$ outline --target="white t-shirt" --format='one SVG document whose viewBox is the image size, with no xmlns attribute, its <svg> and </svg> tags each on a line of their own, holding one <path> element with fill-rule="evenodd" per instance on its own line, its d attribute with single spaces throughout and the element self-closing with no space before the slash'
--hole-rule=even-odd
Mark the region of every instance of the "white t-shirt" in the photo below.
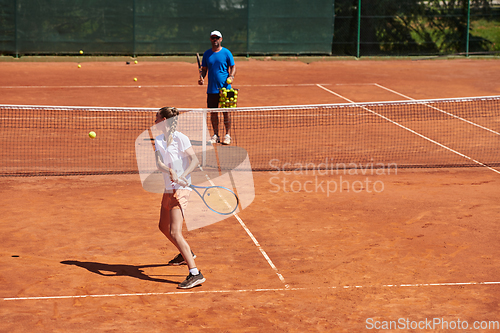
<svg viewBox="0 0 500 333">
<path fill-rule="evenodd" d="M 164 133 L 155 138 L 155 149 L 160 152 L 164 163 L 166 165 L 175 171 L 178 176 L 180 177 L 188 167 L 190 163 L 189 156 L 185 151 L 192 146 L 191 145 L 189 138 L 185 135 L 179 132 L 175 131 L 172 136 L 173 140 L 167 148 L 167 144 Z M 165 183 L 165 189 L 169 190 L 176 189 L 185 189 L 192 190 L 188 187 L 184 187 L 171 181 L 169 173 L 162 171 Z M 185 178 L 191 183 L 191 176 L 189 175 Z"/>
</svg>

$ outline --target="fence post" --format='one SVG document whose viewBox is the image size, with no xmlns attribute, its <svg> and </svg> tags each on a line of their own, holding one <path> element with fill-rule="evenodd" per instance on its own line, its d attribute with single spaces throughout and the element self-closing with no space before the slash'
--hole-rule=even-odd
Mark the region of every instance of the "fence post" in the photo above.
<svg viewBox="0 0 500 333">
<path fill-rule="evenodd" d="M 17 0 L 14 0 L 14 27 L 15 41 L 14 39 L 15 47 L 15 58 L 19 58 L 18 41 L 18 7 Z"/>
<path fill-rule="evenodd" d="M 358 21 L 357 38 L 357 58 L 360 58 L 360 37 L 361 19 L 361 0 L 358 0 Z"/>
<path fill-rule="evenodd" d="M 468 0 L 467 20 L 467 24 L 466 41 L 466 57 L 469 57 L 469 45 L 470 27 L 470 0 Z"/>
<path fill-rule="evenodd" d="M 251 17 L 250 12 L 251 0 L 247 0 L 247 34 L 246 53 L 246 57 L 249 58 L 250 39 L 250 19 Z"/>
<path fill-rule="evenodd" d="M 136 55 L 136 14 L 137 16 L 136 9 L 136 0 L 133 0 L 133 32 L 132 30 L 133 38 L 133 56 L 135 59 Z"/>
</svg>

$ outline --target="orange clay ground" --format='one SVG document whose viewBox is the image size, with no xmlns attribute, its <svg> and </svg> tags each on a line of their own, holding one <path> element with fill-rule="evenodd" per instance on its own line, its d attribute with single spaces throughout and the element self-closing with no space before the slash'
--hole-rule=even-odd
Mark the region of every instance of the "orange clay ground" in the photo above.
<svg viewBox="0 0 500 333">
<path fill-rule="evenodd" d="M 467 323 L 470 332 L 473 327 L 499 323 L 500 271 L 500 251 L 498 245 L 500 205 L 498 201 L 500 174 L 487 168 L 401 169 L 379 174 L 288 174 L 254 173 L 255 201 L 236 217 L 184 234 L 197 256 L 196 263 L 208 280 L 201 286 L 185 292 L 175 288 L 187 276 L 187 266 L 171 267 L 164 265 L 177 253 L 157 228 L 161 195 L 143 191 L 138 175 L 49 177 L 0 177 L 0 332 L 352 332 L 375 331 L 421 331 L 416 325 L 427 322 L 426 331 L 453 332 Z M 359 102 L 416 99 L 500 95 L 500 61 L 478 59 L 322 61 L 310 62 L 237 59 L 237 73 L 234 86 L 240 89 L 239 106 L 253 106 Z M 0 62 L 0 104 L 96 106 L 159 107 L 167 105 L 198 108 L 205 106 L 205 87 L 198 87 L 195 61 L 163 62 L 143 61 L 129 66 L 122 62 L 83 62 L 79 69 L 76 62 Z M 341 183 L 335 194 L 304 187 L 305 183 L 326 181 Z M 285 180 L 294 186 L 280 186 Z"/>
</svg>

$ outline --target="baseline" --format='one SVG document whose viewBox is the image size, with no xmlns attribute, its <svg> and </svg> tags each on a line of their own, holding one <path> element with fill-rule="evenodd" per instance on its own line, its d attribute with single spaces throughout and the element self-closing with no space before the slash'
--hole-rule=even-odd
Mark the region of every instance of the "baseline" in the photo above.
<svg viewBox="0 0 500 333">
<path fill-rule="evenodd" d="M 445 287 L 464 286 L 487 285 L 500 285 L 500 281 L 483 282 L 461 282 L 437 283 L 403 284 L 394 284 L 374 285 L 360 286 L 356 285 L 352 286 L 347 285 L 343 286 L 320 287 L 314 288 L 299 287 L 289 288 L 266 288 L 250 289 L 228 290 L 207 290 L 195 291 L 197 290 L 157 293 L 135 293 L 121 294 L 79 295 L 57 296 L 26 297 L 4 298 L 1 300 L 6 301 L 16 301 L 39 300 L 64 299 L 91 298 L 120 297 L 143 296 L 161 296 L 172 295 L 195 294 L 217 294 L 240 293 L 260 292 L 293 291 L 301 291 L 347 289 L 374 288 L 387 288 L 430 287 Z"/>
</svg>

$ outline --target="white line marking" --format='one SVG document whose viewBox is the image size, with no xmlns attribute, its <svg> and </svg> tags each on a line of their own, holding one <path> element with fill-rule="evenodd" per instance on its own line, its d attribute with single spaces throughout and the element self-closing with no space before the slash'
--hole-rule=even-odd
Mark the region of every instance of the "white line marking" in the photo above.
<svg viewBox="0 0 500 333">
<path fill-rule="evenodd" d="M 247 233 L 254 243 L 266 260 L 271 267 L 275 272 L 282 283 L 284 283 L 286 289 L 290 288 L 289 287 L 289 286 L 285 281 L 284 277 L 279 273 L 277 268 L 273 263 L 267 254 L 254 236 L 249 229 L 237 214 L 234 214 L 235 218 L 236 217 L 240 224 Z"/>
<path fill-rule="evenodd" d="M 34 86 L 36 85 L 29 86 L 25 85 L 23 86 L 0 86 L 0 89 L 48 89 L 52 88 L 63 89 L 77 89 L 81 88 L 85 89 L 104 88 L 167 88 L 178 88 L 199 87 L 199 85 L 105 85 L 77 86 L 73 85 L 55 86 Z M 240 87 L 301 87 L 314 86 L 317 84 L 309 83 L 311 84 L 306 83 L 302 84 L 261 84 L 257 85 L 243 84 L 237 85 Z M 348 84 L 334 84 L 337 85 L 350 85 Z M 373 83 L 369 84 L 361 84 L 364 85 L 373 85 Z M 332 84 L 325 83 L 324 85 L 330 85 Z M 358 85 L 357 83 L 352 85 Z"/>
<path fill-rule="evenodd" d="M 289 286 L 285 281 L 284 277 L 279 272 L 277 268 L 257 240 L 249 229 L 240 217 L 235 213 L 231 214 L 235 217 L 254 243 L 266 260 L 271 267 L 273 269 L 280 280 L 285 286 L 286 290 L 287 288 L 288 290 Z M 215 186 L 215 185 L 208 175 L 205 172 L 205 176 L 211 185 L 211 186 Z M 200 167 L 200 170 L 203 171 L 202 167 Z"/>
<path fill-rule="evenodd" d="M 356 103 L 351 100 L 350 100 L 343 96 L 334 92 L 333 91 L 326 88 L 319 84 L 317 84 L 318 87 L 332 94 L 336 95 L 336 96 L 341 98 L 349 102 L 350 103 Z"/>
<path fill-rule="evenodd" d="M 385 120 L 386 120 L 397 126 L 402 128 L 422 138 L 443 148 L 462 157 L 472 161 L 473 162 L 494 172 L 500 174 L 500 171 L 496 170 L 495 169 L 488 166 L 483 163 L 472 158 L 455 150 L 444 145 L 417 132 L 398 123 L 390 119 L 371 110 L 365 107 L 361 107 L 364 109 L 369 112 L 373 113 L 373 114 L 378 116 Z"/>
<path fill-rule="evenodd" d="M 178 88 L 199 87 L 199 85 L 193 85 L 107 85 L 77 86 L 73 85 L 57 86 L 37 86 L 33 85 L 11 86 L 0 86 L 0 89 L 49 89 L 53 88 L 62 89 L 77 89 L 81 88 L 86 89 L 93 89 L 97 88 L 101 89 L 108 88 L 172 88 Z M 259 85 L 251 84 L 238 84 L 238 87 L 302 87 L 315 86 L 318 84 L 310 83 L 306 83 L 302 84 L 257 84 Z M 340 86 L 347 86 L 354 85 L 352 86 L 369 85 L 375 85 L 375 83 L 337 83 L 333 84 L 327 83 L 323 83 L 322 86 L 327 86 L 331 85 Z"/>
<path fill-rule="evenodd" d="M 119 297 L 144 296 L 163 296 L 174 295 L 193 294 L 244 293 L 252 292 L 301 291 L 328 290 L 358 288 L 375 288 L 380 287 L 384 288 L 433 287 L 473 286 L 480 285 L 500 285 L 500 282 L 493 281 L 491 282 L 467 282 L 445 283 L 432 283 L 410 284 L 396 284 L 374 285 L 362 286 L 358 285 L 350 286 L 339 286 L 321 287 L 313 288 L 301 287 L 269 288 L 248 289 L 232 290 L 199 290 L 182 291 L 158 293 L 139 293 L 117 294 L 75 295 L 69 296 L 54 296 L 32 297 L 20 297 L 2 298 L 3 301 L 43 300 L 58 299 L 92 298 Z"/>
<path fill-rule="evenodd" d="M 500 174 L 500 171 L 488 166 L 483 163 L 472 158 L 455 150 L 444 145 L 421 134 L 392 120 L 376 112 L 371 110 L 364 106 L 360 105 L 361 108 L 383 119 L 416 135 L 447 150 L 471 161 L 496 173 Z M 339 94 L 336 93 L 326 88 L 325 88 L 318 84 L 317 86 L 341 98 L 342 98 L 351 103 L 356 104 L 356 103 Z M 395 92 L 394 92 L 406 98 L 410 98 L 406 96 Z M 434 108 L 438 111 L 440 109 Z"/>
<path fill-rule="evenodd" d="M 374 85 L 386 90 L 393 93 L 403 97 L 410 100 L 414 100 L 414 99 L 410 97 L 395 91 L 380 85 L 376 83 Z"/>
<path fill-rule="evenodd" d="M 425 103 L 423 104 L 430 108 L 443 113 L 450 116 L 458 119 L 467 123 L 485 130 L 497 135 L 500 135 L 500 133 L 478 124 L 463 118 L 447 112 L 431 105 L 425 104 Z M 375 82 L 375 86 L 377 86 L 381 88 L 401 96 L 410 100 L 414 100 L 415 102 L 415 99 L 399 93 L 393 90 L 380 85 L 376 83 Z"/>
</svg>

